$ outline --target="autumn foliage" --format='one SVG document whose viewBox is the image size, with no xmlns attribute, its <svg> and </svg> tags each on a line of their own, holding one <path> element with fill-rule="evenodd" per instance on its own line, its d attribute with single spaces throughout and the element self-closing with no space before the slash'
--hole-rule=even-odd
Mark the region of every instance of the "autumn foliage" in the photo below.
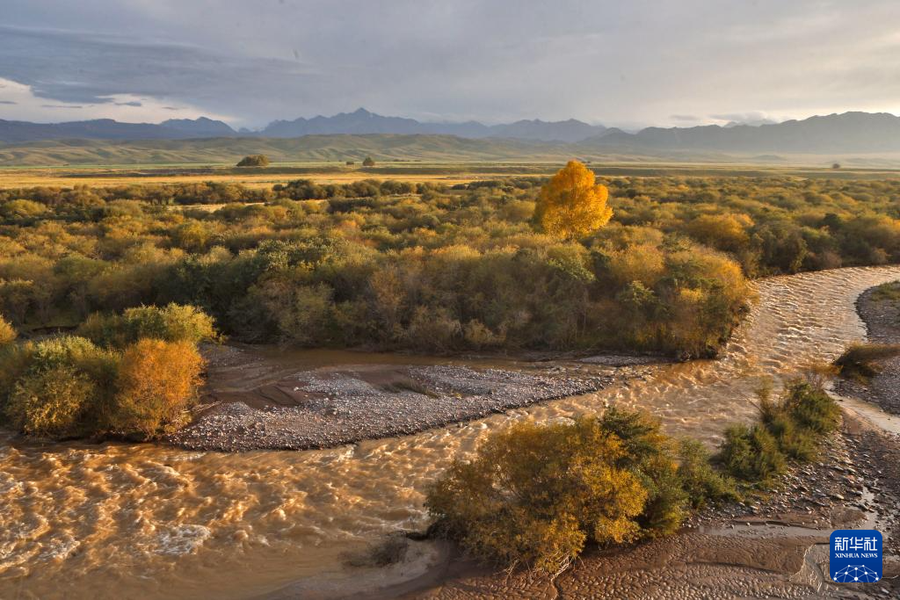
<svg viewBox="0 0 900 600">
<path fill-rule="evenodd" d="M 151 339 L 142 339 L 124 351 L 122 356 L 117 379 L 117 393 L 114 404 L 115 409 L 110 417 L 112 429 L 127 429 L 151 436 L 184 422 L 187 409 L 196 397 L 204 362 L 194 346 L 187 342 L 168 342 Z"/>
<path fill-rule="evenodd" d="M 605 186 L 595 183 L 595 174 L 579 161 L 571 161 L 541 188 L 535 211 L 535 219 L 546 233 L 560 238 L 575 239 L 583 237 L 605 225 L 612 218 L 613 209 L 607 205 L 609 191 Z"/>
<path fill-rule="evenodd" d="M 0 346 L 11 343 L 16 339 L 17 333 L 10 323 L 9 323 L 0 315 Z"/>
<path fill-rule="evenodd" d="M 61 439 L 76 437 L 112 435 L 144 439 L 155 437 L 185 423 L 198 396 L 204 362 L 197 349 L 197 342 L 217 337 L 211 319 L 195 307 L 172 305 L 163 308 L 141 307 L 127 311 L 125 315 L 98 315 L 83 333 L 93 334 L 94 340 L 79 336 L 62 335 L 37 341 L 0 344 L 0 420 L 23 433 Z"/>
<path fill-rule="evenodd" d="M 436 520 L 433 531 L 460 542 L 470 554 L 509 566 L 519 565 L 554 574 L 568 566 L 590 541 L 603 546 L 673 533 L 682 523 L 690 507 L 733 496 L 730 483 L 710 468 L 707 455 L 689 445 L 690 455 L 660 431 L 659 422 L 645 413 L 611 409 L 601 418 L 583 417 L 570 424 L 538 425 L 527 421 L 488 437 L 471 462 L 457 460 L 429 491 L 425 505 Z"/>
</svg>

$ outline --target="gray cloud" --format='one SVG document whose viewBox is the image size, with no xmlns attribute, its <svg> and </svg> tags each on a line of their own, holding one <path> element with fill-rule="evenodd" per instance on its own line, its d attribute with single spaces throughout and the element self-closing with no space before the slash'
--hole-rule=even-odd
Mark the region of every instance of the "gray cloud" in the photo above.
<svg viewBox="0 0 900 600">
<path fill-rule="evenodd" d="M 900 6 L 895 0 L 859 0 L 851 4 L 834 0 L 682 0 L 678 2 L 597 0 L 454 0 L 254 0 L 218 0 L 214 3 L 177 0 L 0 0 L 5 25 L 0 26 L 0 77 L 30 86 L 35 95 L 46 100 L 82 104 L 113 103 L 115 94 L 152 99 L 174 108 L 186 105 L 258 125 L 271 119 L 334 113 L 363 106 L 378 112 L 438 120 L 475 118 L 490 121 L 538 117 L 548 119 L 570 118 L 621 125 L 704 122 L 731 115 L 726 121 L 759 121 L 768 115 L 795 116 L 852 109 L 900 111 L 900 37 L 896 32 Z"/>
<path fill-rule="evenodd" d="M 0 104 L 7 105 L 17 105 L 17 102 L 8 100 L 0 100 Z"/>
</svg>

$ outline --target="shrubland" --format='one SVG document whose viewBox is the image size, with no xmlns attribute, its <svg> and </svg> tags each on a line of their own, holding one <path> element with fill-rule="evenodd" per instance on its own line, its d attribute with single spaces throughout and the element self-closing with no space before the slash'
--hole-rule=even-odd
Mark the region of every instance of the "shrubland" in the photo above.
<svg viewBox="0 0 900 600">
<path fill-rule="evenodd" d="M 187 184 L 100 188 L 4 190 L 0 194 L 0 310 L 19 331 L 78 325 L 94 312 L 116 312 L 146 306 L 194 305 L 213 317 L 221 331 L 234 339 L 306 346 L 360 347 L 424 351 L 558 349 L 653 351 L 684 357 L 713 355 L 741 316 L 749 295 L 746 278 L 847 265 L 880 264 L 900 259 L 900 181 L 807 180 L 798 178 L 652 177 L 596 178 L 606 192 L 589 200 L 613 212 L 585 229 L 563 233 L 536 211 L 546 179 L 523 177 L 473 182 L 453 187 L 374 180 L 323 186 L 305 179 L 259 191 L 228 184 Z M 214 212 L 190 209 L 193 204 L 226 204 Z"/>
</svg>

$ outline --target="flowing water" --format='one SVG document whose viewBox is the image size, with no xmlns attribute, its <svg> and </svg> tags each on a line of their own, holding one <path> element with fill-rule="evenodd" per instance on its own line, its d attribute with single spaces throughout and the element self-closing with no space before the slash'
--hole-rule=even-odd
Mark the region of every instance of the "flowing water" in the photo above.
<svg viewBox="0 0 900 600">
<path fill-rule="evenodd" d="M 759 300 L 718 360 L 661 366 L 642 378 L 592 394 L 563 399 L 468 423 L 401 438 L 373 441 L 323 451 L 228 454 L 189 452 L 149 445 L 30 444 L 0 436 L 0 598 L 245 598 L 259 596 L 292 582 L 307 582 L 307 590 L 339 590 L 342 582 L 361 582 L 361 575 L 346 571 L 341 556 L 393 530 L 423 528 L 422 489 L 457 455 L 472 451 L 487 433 L 524 417 L 544 421 L 602 410 L 605 403 L 647 408 L 660 416 L 670 433 L 688 433 L 712 443 L 726 424 L 753 415 L 753 392 L 768 376 L 778 380 L 796 373 L 814 361 L 833 359 L 847 343 L 864 338 L 865 332 L 853 302 L 866 288 L 900 278 L 900 267 L 843 269 L 756 281 Z"/>
</svg>

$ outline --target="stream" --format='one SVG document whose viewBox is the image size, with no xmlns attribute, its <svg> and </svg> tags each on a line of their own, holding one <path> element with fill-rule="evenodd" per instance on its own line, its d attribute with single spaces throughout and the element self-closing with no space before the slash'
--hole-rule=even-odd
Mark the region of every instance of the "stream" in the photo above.
<svg viewBox="0 0 900 600">
<path fill-rule="evenodd" d="M 423 490 L 457 456 L 472 452 L 487 434 L 525 417 L 544 422 L 603 410 L 605 404 L 646 408 L 660 417 L 668 433 L 688 434 L 713 445 L 727 424 L 754 416 L 754 391 L 770 377 L 776 387 L 814 362 L 833 360 L 847 345 L 866 336 L 853 302 L 864 289 L 900 278 L 900 266 L 841 269 L 758 280 L 754 283 L 759 299 L 718 359 L 657 366 L 639 377 L 594 393 L 556 400 L 466 423 L 399 438 L 388 438 L 320 451 L 261 451 L 238 454 L 187 451 L 151 445 L 24 442 L 7 432 L 0 432 L 0 598 L 256 598 L 290 584 L 310 598 L 344 595 L 416 577 L 429 567 L 427 549 L 401 569 L 346 568 L 343 557 L 398 529 L 424 529 Z M 331 353 L 328 361 L 354 360 L 354 353 Z"/>
</svg>

